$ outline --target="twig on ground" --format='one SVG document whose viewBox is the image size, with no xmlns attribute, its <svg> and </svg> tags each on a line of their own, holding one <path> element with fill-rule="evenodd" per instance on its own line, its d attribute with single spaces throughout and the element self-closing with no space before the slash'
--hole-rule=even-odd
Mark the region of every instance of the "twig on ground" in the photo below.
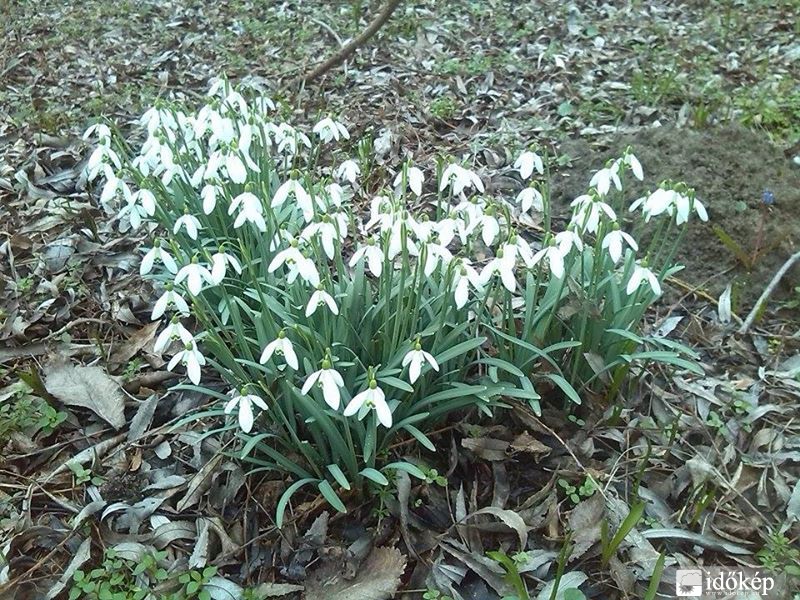
<svg viewBox="0 0 800 600">
<path fill-rule="evenodd" d="M 298 78 L 293 84 L 307 83 L 319 77 L 340 64 L 350 56 L 357 49 L 368 41 L 388 20 L 394 11 L 401 2 L 401 0 L 388 0 L 387 2 L 374 19 L 361 33 L 324 62 L 315 68 L 309 73 Z"/>
<path fill-rule="evenodd" d="M 789 270 L 800 258 L 800 252 L 797 252 L 789 258 L 777 272 L 755 304 L 737 333 L 741 335 L 746 334 L 761 311 L 762 307 L 769 298 L 783 277 Z"/>
</svg>

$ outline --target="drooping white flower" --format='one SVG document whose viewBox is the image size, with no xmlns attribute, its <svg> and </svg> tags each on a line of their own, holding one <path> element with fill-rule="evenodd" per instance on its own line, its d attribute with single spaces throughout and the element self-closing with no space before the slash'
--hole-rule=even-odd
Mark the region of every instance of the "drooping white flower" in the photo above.
<svg viewBox="0 0 800 600">
<path fill-rule="evenodd" d="M 238 142 L 238 151 L 244 159 L 245 163 L 249 169 L 257 173 L 262 171 L 252 158 L 249 152 L 252 142 L 254 136 L 253 125 L 246 123 L 243 124 L 239 123 L 240 135 Z"/>
<path fill-rule="evenodd" d="M 691 210 L 694 209 L 701 221 L 708 221 L 708 215 L 704 206 L 698 199 L 680 193 L 676 193 L 675 204 L 676 220 L 676 224 L 680 225 L 688 221 Z"/>
<path fill-rule="evenodd" d="M 440 263 L 447 266 L 453 258 L 452 253 L 443 245 L 433 241 L 425 244 L 426 257 L 423 271 L 426 277 L 430 277 Z"/>
<path fill-rule="evenodd" d="M 163 351 L 172 340 L 180 340 L 184 346 L 194 341 L 194 337 L 180 322 L 176 315 L 170 322 L 166 328 L 160 333 L 155 342 L 153 347 L 154 353 L 159 353 Z"/>
<path fill-rule="evenodd" d="M 474 187 L 478 192 L 482 193 L 485 191 L 484 186 L 479 176 L 471 170 L 466 169 L 455 163 L 447 166 L 443 172 L 440 187 L 440 191 L 444 191 L 450 185 L 453 197 L 461 194 L 466 187 Z"/>
<path fill-rule="evenodd" d="M 466 305 L 469 297 L 469 284 L 479 293 L 483 293 L 483 283 L 480 275 L 475 268 L 471 266 L 471 261 L 466 258 L 460 258 L 460 264 L 455 267 L 454 276 L 454 300 L 457 308 L 460 309 Z"/>
<path fill-rule="evenodd" d="M 602 249 L 608 249 L 609 255 L 615 264 L 622 258 L 624 244 L 626 244 L 634 251 L 638 250 L 638 245 L 634 239 L 627 233 L 618 229 L 614 229 L 603 238 L 601 245 Z"/>
<path fill-rule="evenodd" d="M 241 184 L 245 183 L 247 179 L 247 170 L 245 165 L 241 158 L 236 153 L 230 152 L 226 156 L 224 165 L 229 177 L 234 183 Z"/>
<path fill-rule="evenodd" d="M 264 364 L 269 361 L 273 354 L 284 357 L 286 364 L 296 371 L 299 367 L 299 363 L 291 341 L 285 336 L 285 332 L 281 329 L 277 338 L 268 344 L 264 349 L 260 359 L 260 364 Z"/>
<path fill-rule="evenodd" d="M 92 182 L 102 171 L 108 180 L 110 174 L 113 176 L 112 164 L 115 170 L 120 170 L 122 167 L 121 161 L 115 151 L 112 150 L 108 144 L 109 140 L 106 139 L 99 144 L 90 156 L 86 167 L 88 180 Z"/>
<path fill-rule="evenodd" d="M 579 252 L 583 250 L 583 242 L 581 238 L 571 227 L 558 233 L 554 238 L 555 243 L 564 258 L 569 254 L 573 247 L 577 249 Z"/>
<path fill-rule="evenodd" d="M 644 281 L 650 286 L 653 293 L 658 297 L 661 293 L 661 287 L 657 277 L 652 271 L 640 262 L 638 262 L 635 266 L 626 288 L 626 293 L 630 295 L 636 292 Z"/>
<path fill-rule="evenodd" d="M 301 239 L 307 241 L 316 236 L 320 238 L 324 252 L 329 259 L 333 259 L 335 255 L 335 244 L 343 239 L 339 226 L 343 224 L 346 229 L 346 222 L 342 223 L 341 219 L 332 220 L 329 215 L 323 215 L 323 220 L 309 224 L 301 233 Z"/>
<path fill-rule="evenodd" d="M 362 246 L 354 253 L 349 262 L 350 267 L 354 267 L 361 260 L 366 257 L 369 270 L 376 277 L 380 277 L 382 272 L 384 257 L 382 249 L 376 244 L 374 238 L 369 238 L 366 244 Z"/>
<path fill-rule="evenodd" d="M 301 393 L 306 396 L 313 386 L 318 383 L 322 389 L 324 401 L 334 410 L 338 410 L 341 400 L 340 389 L 344 387 L 344 382 L 339 372 L 332 368 L 329 360 L 325 359 L 322 363 L 322 368 L 309 376 L 302 387 Z"/>
<path fill-rule="evenodd" d="M 600 197 L 606 196 L 610 188 L 612 182 L 618 191 L 622 191 L 622 186 L 618 171 L 619 167 L 617 162 L 615 162 L 609 167 L 605 167 L 594 174 L 590 181 L 590 186 L 594 186 L 597 192 Z"/>
<path fill-rule="evenodd" d="M 544 172 L 542 158 L 537 154 L 530 151 L 526 151 L 519 156 L 513 167 L 519 169 L 520 175 L 523 179 L 528 179 L 533 173 L 534 167 L 540 175 Z"/>
<path fill-rule="evenodd" d="M 234 198 L 228 210 L 228 214 L 231 215 L 238 209 L 240 209 L 238 214 L 234 222 L 234 228 L 238 229 L 246 222 L 252 222 L 260 232 L 266 232 L 267 229 L 263 214 L 263 207 L 260 199 L 251 192 L 246 191 Z"/>
<path fill-rule="evenodd" d="M 413 385 L 419 377 L 421 373 L 422 366 L 426 363 L 430 365 L 433 370 L 439 372 L 439 364 L 432 355 L 422 349 L 420 342 L 417 340 L 412 349 L 403 357 L 402 364 L 403 367 L 409 366 L 409 381 Z"/>
<path fill-rule="evenodd" d="M 224 251 L 221 247 L 218 252 L 211 257 L 211 265 L 212 263 L 211 273 L 212 281 L 217 285 L 222 282 L 226 275 L 228 264 L 232 267 L 237 274 L 242 274 L 242 268 L 240 263 L 236 257 Z"/>
<path fill-rule="evenodd" d="M 535 188 L 531 187 L 527 187 L 519 193 L 516 200 L 520 205 L 520 209 L 523 213 L 527 213 L 532 208 L 538 212 L 542 212 L 544 209 L 543 202 L 543 198 L 540 192 Z"/>
<path fill-rule="evenodd" d="M 309 258 L 305 257 L 295 244 L 292 245 L 276 254 L 268 267 L 268 272 L 272 273 L 285 264 L 289 267 L 290 272 L 287 280 L 290 284 L 296 279 L 299 274 L 305 281 L 315 287 L 319 285 L 319 275 L 314 261 Z"/>
<path fill-rule="evenodd" d="M 309 317 L 316 312 L 317 309 L 320 305 L 325 304 L 331 312 L 332 314 L 337 315 L 340 313 L 333 297 L 322 288 L 318 288 L 311 296 L 307 305 L 304 316 Z"/>
<path fill-rule="evenodd" d="M 341 138 L 345 139 L 349 139 L 350 135 L 346 128 L 342 123 L 335 121 L 330 117 L 326 117 L 317 123 L 313 128 L 313 132 L 318 135 L 323 143 L 327 143 L 331 141 L 337 141 Z"/>
<path fill-rule="evenodd" d="M 314 211 L 313 201 L 310 195 L 304 188 L 298 179 L 289 179 L 280 186 L 276 191 L 271 203 L 272 208 L 276 208 L 282 206 L 291 193 L 294 196 L 297 206 L 302 210 L 304 218 L 307 222 L 313 217 Z"/>
<path fill-rule="evenodd" d="M 104 141 L 110 139 L 111 135 L 110 127 L 103 123 L 95 123 L 87 128 L 82 137 L 83 140 L 87 141 L 91 138 L 96 136 L 98 140 Z"/>
<path fill-rule="evenodd" d="M 186 280 L 188 290 L 192 295 L 197 296 L 202 290 L 204 282 L 215 285 L 213 277 L 206 267 L 198 263 L 195 257 L 192 262 L 182 267 L 175 276 L 175 284 L 179 284 Z"/>
<path fill-rule="evenodd" d="M 407 185 L 416 196 L 421 196 L 422 192 L 422 184 L 424 180 L 423 172 L 417 167 L 410 166 L 406 171 L 407 181 Z M 394 186 L 397 187 L 402 184 L 403 176 L 402 170 L 394 179 Z"/>
<path fill-rule="evenodd" d="M 515 258 L 513 255 L 505 254 L 502 249 L 499 249 L 494 258 L 490 260 L 480 273 L 480 281 L 482 286 L 486 285 L 494 274 L 499 275 L 504 286 L 509 292 L 514 292 L 516 288 L 515 266 Z"/>
<path fill-rule="evenodd" d="M 385 399 L 385 394 L 381 388 L 377 386 L 377 382 L 373 379 L 369 383 L 368 388 L 355 396 L 348 404 L 343 413 L 346 417 L 354 415 L 364 407 L 375 411 L 379 421 L 385 428 L 390 428 L 392 424 L 392 412 Z"/>
<path fill-rule="evenodd" d="M 599 199 L 588 195 L 582 195 L 577 198 L 570 204 L 573 208 L 572 224 L 583 231 L 591 233 L 596 233 L 599 227 L 601 217 L 603 214 L 612 222 L 616 222 L 616 215 L 611 206 Z"/>
<path fill-rule="evenodd" d="M 187 234 L 192 240 L 196 240 L 200 229 L 202 229 L 202 225 L 196 217 L 192 215 L 187 211 L 175 221 L 173 229 L 173 234 L 178 234 L 181 228 L 185 228 Z"/>
<path fill-rule="evenodd" d="M 357 179 L 361 172 L 357 163 L 353 160 L 346 160 L 335 170 L 335 177 L 341 181 L 345 180 L 354 185 Z"/>
<path fill-rule="evenodd" d="M 237 392 L 233 390 L 229 393 L 232 397 L 226 404 L 224 410 L 225 414 L 229 414 L 238 407 L 238 422 L 241 429 L 246 433 L 251 432 L 254 422 L 253 404 L 262 410 L 268 410 L 268 406 L 260 396 L 253 394 L 246 394 L 244 390 Z"/>
<path fill-rule="evenodd" d="M 168 370 L 173 370 L 175 366 L 181 363 L 186 367 L 188 377 L 195 385 L 199 385 L 201 378 L 201 367 L 206 364 L 206 359 L 197 347 L 195 341 L 185 344 L 184 349 L 173 357 L 168 364 Z"/>
<path fill-rule="evenodd" d="M 492 207 L 485 211 L 478 217 L 477 222 L 481 229 L 481 235 L 485 245 L 491 247 L 500 232 L 500 224 Z"/>
<path fill-rule="evenodd" d="M 151 320 L 157 320 L 163 315 L 168 307 L 173 306 L 182 314 L 186 316 L 190 314 L 189 308 L 187 303 L 183 297 L 173 289 L 172 284 L 167 284 L 166 290 L 155 302 L 153 311 L 151 316 Z"/>
<path fill-rule="evenodd" d="M 625 164 L 629 166 L 632 172 L 636 178 L 640 181 L 642 181 L 644 177 L 643 170 L 640 162 L 634 154 L 630 152 L 626 152 L 623 160 Z"/>
<path fill-rule="evenodd" d="M 147 274 L 151 271 L 157 258 L 162 262 L 169 272 L 174 274 L 177 273 L 177 265 L 174 259 L 168 252 L 163 249 L 161 240 L 157 238 L 154 242 L 153 246 L 145 255 L 142 260 L 139 271 L 142 276 Z"/>
<path fill-rule="evenodd" d="M 543 259 L 548 265 L 551 273 L 555 278 L 560 279 L 564 276 L 564 256 L 555 242 L 541 249 L 534 255 L 532 263 L 537 264 Z"/>
<path fill-rule="evenodd" d="M 100 199 L 101 204 L 106 205 L 119 193 L 121 193 L 124 200 L 128 202 L 133 201 L 133 195 L 127 183 L 122 179 L 115 175 L 107 180 L 103 188 Z"/>
<path fill-rule="evenodd" d="M 215 209 L 217 201 L 217 197 L 221 195 L 222 189 L 220 186 L 208 183 L 204 186 L 201 192 L 201 197 L 203 201 L 203 212 L 207 215 L 211 214 Z"/>
</svg>

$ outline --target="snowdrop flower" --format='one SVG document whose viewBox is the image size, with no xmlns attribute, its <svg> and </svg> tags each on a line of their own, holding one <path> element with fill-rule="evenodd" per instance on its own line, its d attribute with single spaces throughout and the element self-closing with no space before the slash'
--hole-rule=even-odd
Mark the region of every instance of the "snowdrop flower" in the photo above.
<svg viewBox="0 0 800 600">
<path fill-rule="evenodd" d="M 519 256 L 527 267 L 531 267 L 533 264 L 533 252 L 529 243 L 522 237 L 513 232 L 509 239 L 509 242 L 502 245 L 501 247 L 504 253 L 510 253 L 516 260 L 516 256 Z"/>
<path fill-rule="evenodd" d="M 229 414 L 238 407 L 238 422 L 241 429 L 246 433 L 250 433 L 254 423 L 253 404 L 262 410 L 268 410 L 268 407 L 262 398 L 254 394 L 246 394 L 244 389 L 237 393 L 234 389 L 229 394 L 233 397 L 226 404 L 224 410 L 225 414 Z"/>
<path fill-rule="evenodd" d="M 172 283 L 167 283 L 165 292 L 155 302 L 153 311 L 151 316 L 151 320 L 157 320 L 163 315 L 168 307 L 173 306 L 182 314 L 186 316 L 190 314 L 189 308 L 187 303 L 181 295 L 175 292 Z"/>
<path fill-rule="evenodd" d="M 373 198 L 370 202 L 370 218 L 363 226 L 362 230 L 367 231 L 377 225 L 379 225 L 379 229 L 383 232 L 391 228 L 394 222 L 393 207 L 389 198 L 381 195 Z"/>
<path fill-rule="evenodd" d="M 640 181 L 642 181 L 644 177 L 643 170 L 640 162 L 634 154 L 627 150 L 623 159 L 624 164 L 628 165 L 636 178 Z"/>
<path fill-rule="evenodd" d="M 392 414 L 385 398 L 385 394 L 381 388 L 377 386 L 375 379 L 371 379 L 367 389 L 356 395 L 348 404 L 344 411 L 344 416 L 348 417 L 353 415 L 360 411 L 364 406 L 376 412 L 379 421 L 385 428 L 390 428 L 392 424 Z"/>
<path fill-rule="evenodd" d="M 616 221 L 616 215 L 611 206 L 601 200 L 588 195 L 582 195 L 575 199 L 570 206 L 574 207 L 571 223 L 584 231 L 592 233 L 596 233 L 600 223 L 600 219 L 603 214 L 612 221 Z"/>
<path fill-rule="evenodd" d="M 196 240 L 198 235 L 198 231 L 203 228 L 198 219 L 189 213 L 187 208 L 183 215 L 176 220 L 173 229 L 173 234 L 178 234 L 178 233 L 182 227 L 186 229 L 187 234 L 192 240 Z"/>
<path fill-rule="evenodd" d="M 349 133 L 343 124 L 327 117 L 317 123 L 313 129 L 313 133 L 317 134 L 323 143 L 327 143 L 331 141 L 337 141 L 341 138 L 345 139 L 349 139 L 350 137 Z"/>
<path fill-rule="evenodd" d="M 355 184 L 360 173 L 360 169 L 357 163 L 352 160 L 346 160 L 336 169 L 335 173 L 336 179 L 349 181 L 351 184 Z"/>
<path fill-rule="evenodd" d="M 474 267 L 471 266 L 471 261 L 466 258 L 460 258 L 460 264 L 455 268 L 454 277 L 454 300 L 457 308 L 460 309 L 466 305 L 469 295 L 469 285 L 471 284 L 476 291 L 483 294 L 483 285 L 481 277 Z"/>
<path fill-rule="evenodd" d="M 141 189 L 130 196 L 130 201 L 136 203 L 140 204 L 145 214 L 152 217 L 155 213 L 156 207 L 156 202 L 155 197 L 152 191 L 145 189 Z"/>
<path fill-rule="evenodd" d="M 133 201 L 132 194 L 129 187 L 125 181 L 115 175 L 115 176 L 107 179 L 101 194 L 100 201 L 103 205 L 109 204 L 107 203 L 116 196 L 118 192 L 121 192 L 124 199 L 128 202 Z"/>
<path fill-rule="evenodd" d="M 333 297 L 320 287 L 318 289 L 311 295 L 305 311 L 305 316 L 308 317 L 315 313 L 318 307 L 323 304 L 327 305 L 332 314 L 337 315 L 340 313 Z"/>
<path fill-rule="evenodd" d="M 349 267 L 353 267 L 366 256 L 368 269 L 375 277 L 381 277 L 384 258 L 383 251 L 376 243 L 374 238 L 370 237 L 365 245 L 362 246 L 354 253 L 349 262 Z"/>
<path fill-rule="evenodd" d="M 514 164 L 514 168 L 518 168 L 522 179 L 527 179 L 532 175 L 534 168 L 540 175 L 544 172 L 542 159 L 535 152 L 527 151 L 521 154 Z"/>
<path fill-rule="evenodd" d="M 291 245 L 277 254 L 273 259 L 268 267 L 268 272 L 272 273 L 285 264 L 289 267 L 290 273 L 287 279 L 288 283 L 293 283 L 299 274 L 307 283 L 309 283 L 315 287 L 320 284 L 319 275 L 313 260 L 304 256 L 297 246 L 297 242 L 293 240 Z"/>
<path fill-rule="evenodd" d="M 186 280 L 188 290 L 192 295 L 197 296 L 202 290 L 204 281 L 212 285 L 215 285 L 213 277 L 206 267 L 199 264 L 195 256 L 191 263 L 186 265 L 179 270 L 175 277 L 175 283 L 179 284 Z"/>
<path fill-rule="evenodd" d="M 332 204 L 336 207 L 341 207 L 342 203 L 344 199 L 344 190 L 338 183 L 334 182 L 324 187 Z"/>
<path fill-rule="evenodd" d="M 154 265 L 155 260 L 158 259 L 162 262 L 169 272 L 174 274 L 177 273 L 177 265 L 172 256 L 161 247 L 162 242 L 160 238 L 156 238 L 151 249 L 144 256 L 141 263 L 139 273 L 143 276 L 149 273 Z"/>
<path fill-rule="evenodd" d="M 92 136 L 97 136 L 98 140 L 104 141 L 109 140 L 111 136 L 111 132 L 109 127 L 105 124 L 101 123 L 96 123 L 87 128 L 83 135 L 83 140 L 88 141 Z"/>
<path fill-rule="evenodd" d="M 569 254 L 573 247 L 577 249 L 580 253 L 583 249 L 583 242 L 581 238 L 572 228 L 568 228 L 568 229 L 557 234 L 554 239 L 555 243 L 564 258 Z"/>
<path fill-rule="evenodd" d="M 664 213 L 672 215 L 676 193 L 672 190 L 659 188 L 647 196 L 642 197 L 633 202 L 628 211 L 633 212 L 642 207 L 642 212 L 645 217 L 645 221 L 648 223 L 651 217 Z"/>
<path fill-rule="evenodd" d="M 333 259 L 335 254 L 335 242 L 341 240 L 340 232 L 336 224 L 328 215 L 324 215 L 321 222 L 312 223 L 305 228 L 301 234 L 301 239 L 308 240 L 316 235 L 319 236 L 324 252 L 329 259 Z"/>
<path fill-rule="evenodd" d="M 564 256 L 554 240 L 553 242 L 540 250 L 534 255 L 532 263 L 533 265 L 538 264 L 541 260 L 545 260 L 548 264 L 551 273 L 555 278 L 560 279 L 564 276 Z"/>
<path fill-rule="evenodd" d="M 635 266 L 626 288 L 626 293 L 630 295 L 637 291 L 643 282 L 648 283 L 653 293 L 658 297 L 661 293 L 661 286 L 656 276 L 646 265 L 643 261 L 639 261 Z"/>
<path fill-rule="evenodd" d="M 344 387 L 344 382 L 340 374 L 335 369 L 331 368 L 331 364 L 330 360 L 326 358 L 322 362 L 320 370 L 316 371 L 309 376 L 302 387 L 301 393 L 306 396 L 313 386 L 318 383 L 322 389 L 324 401 L 334 410 L 338 410 L 341 398 L 339 389 Z"/>
<path fill-rule="evenodd" d="M 615 224 L 615 229 L 608 233 L 603 239 L 601 245 L 602 249 L 608 249 L 609 255 L 615 264 L 619 261 L 623 253 L 623 245 L 626 244 L 634 251 L 638 251 L 638 246 L 635 240 L 628 234 L 620 230 L 617 224 Z"/>
<path fill-rule="evenodd" d="M 237 274 L 241 275 L 242 271 L 241 265 L 236 257 L 225 252 L 223 247 L 220 247 L 217 253 L 214 254 L 211 258 L 212 267 L 210 272 L 213 283 L 217 285 L 222 282 L 225 277 L 227 270 L 227 265 L 231 266 Z"/>
<path fill-rule="evenodd" d="M 439 365 L 432 355 L 422 350 L 421 344 L 419 338 L 415 342 L 413 349 L 404 356 L 402 363 L 403 367 L 409 366 L 409 380 L 411 384 L 414 384 L 421 374 L 421 369 L 424 364 L 429 364 L 435 371 L 439 372 Z"/>
<path fill-rule="evenodd" d="M 312 198 L 299 181 L 295 179 L 289 179 L 280 186 L 273 197 L 271 204 L 272 209 L 282 206 L 288 198 L 290 194 L 294 195 L 297 205 L 302 210 L 304 218 L 307 222 L 310 221 L 314 213 Z"/>
<path fill-rule="evenodd" d="M 181 363 L 186 367 L 188 377 L 195 385 L 199 385 L 201 378 L 201 367 L 207 363 L 202 353 L 198 350 L 194 341 L 186 343 L 183 350 L 174 356 L 168 364 L 168 370 L 172 371 L 177 364 Z"/>
<path fill-rule="evenodd" d="M 488 246 L 492 246 L 500 231 L 500 225 L 495 215 L 494 208 L 490 206 L 487 210 L 482 213 L 478 219 L 477 222 L 481 228 L 481 235 L 484 243 Z"/>
<path fill-rule="evenodd" d="M 247 170 L 243 161 L 236 153 L 230 152 L 226 156 L 224 165 L 229 177 L 234 183 L 241 184 L 245 183 L 247 179 Z"/>
<path fill-rule="evenodd" d="M 192 334 L 180 323 L 179 318 L 174 316 L 167 327 L 160 333 L 155 342 L 153 348 L 154 352 L 159 353 L 163 351 L 171 341 L 180 339 L 184 346 L 194 341 Z"/>
<path fill-rule="evenodd" d="M 260 364 L 264 364 L 269 361 L 273 354 L 284 357 L 286 364 L 296 371 L 299 367 L 299 363 L 291 341 L 285 335 L 285 331 L 281 330 L 278 334 L 278 337 L 266 346 L 260 358 Z"/>
<path fill-rule="evenodd" d="M 676 224 L 680 225 L 687 222 L 692 209 L 694 209 L 701 221 L 708 221 L 708 214 L 703 204 L 698 199 L 682 194 L 676 192 L 675 201 Z"/>
<path fill-rule="evenodd" d="M 253 137 L 253 126 L 249 124 L 240 124 L 240 136 L 236 146 L 243 157 L 246 164 L 249 169 L 257 173 L 261 172 L 260 168 L 253 160 L 249 153 Z"/>
<path fill-rule="evenodd" d="M 145 207 L 137 203 L 132 197 L 123 207 L 116 217 L 121 221 L 127 216 L 131 227 L 135 230 L 139 228 L 144 220 L 149 216 Z"/>
<path fill-rule="evenodd" d="M 444 191 L 450 185 L 453 197 L 461 194 L 465 188 L 473 187 L 482 194 L 485 190 L 482 182 L 479 176 L 472 171 L 466 169 L 454 163 L 447 166 L 442 175 L 440 186 L 440 191 Z"/>
<path fill-rule="evenodd" d="M 87 166 L 87 176 L 90 181 L 94 180 L 102 170 L 108 180 L 110 175 L 114 176 L 110 166 L 113 165 L 117 171 L 123 167 L 117 154 L 105 143 L 100 143 L 90 156 Z"/>
<path fill-rule="evenodd" d="M 209 183 L 204 186 L 200 194 L 203 202 L 203 210 L 204 214 L 208 215 L 212 213 L 216 206 L 218 196 L 221 195 L 222 189 L 220 186 Z"/>
<path fill-rule="evenodd" d="M 503 286 L 510 292 L 514 292 L 516 288 L 516 278 L 514 273 L 515 265 L 515 258 L 513 254 L 505 254 L 503 249 L 499 249 L 494 257 L 482 270 L 480 276 L 480 281 L 482 286 L 488 283 L 492 276 L 496 274 L 500 276 Z"/>
<path fill-rule="evenodd" d="M 444 245 L 434 242 L 429 242 L 423 246 L 427 253 L 423 272 L 428 278 L 434 272 L 437 266 L 441 263 L 448 265 L 453 258 L 452 254 Z"/>
<path fill-rule="evenodd" d="M 263 207 L 259 198 L 249 191 L 245 191 L 234 199 L 228 209 L 228 215 L 232 215 L 236 210 L 241 208 L 234 222 L 234 228 L 238 229 L 246 222 L 253 223 L 259 231 L 266 232 L 267 228 L 263 215 Z"/>
<path fill-rule="evenodd" d="M 590 181 L 590 186 L 595 187 L 599 196 L 603 197 L 609 192 L 612 181 L 618 191 L 622 191 L 622 185 L 618 173 L 618 163 L 614 162 L 611 166 L 601 169 L 593 175 Z"/>
<path fill-rule="evenodd" d="M 419 168 L 411 166 L 406 171 L 407 182 L 408 186 L 415 195 L 419 197 L 422 193 L 422 184 L 424 180 L 424 176 L 422 171 Z M 398 187 L 402 184 L 403 178 L 403 172 L 401 171 L 394 180 L 394 186 Z"/>
<path fill-rule="evenodd" d="M 544 208 L 543 205 L 543 198 L 540 192 L 536 189 L 532 187 L 527 187 L 519 193 L 516 200 L 520 204 L 520 208 L 523 213 L 527 213 L 532 208 L 538 212 L 542 212 Z"/>
</svg>

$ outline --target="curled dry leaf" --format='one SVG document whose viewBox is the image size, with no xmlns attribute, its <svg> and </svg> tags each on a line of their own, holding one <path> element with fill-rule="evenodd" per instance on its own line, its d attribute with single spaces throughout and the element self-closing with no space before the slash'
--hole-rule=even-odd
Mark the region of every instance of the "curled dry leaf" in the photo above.
<svg viewBox="0 0 800 600">
<path fill-rule="evenodd" d="M 306 586 L 306 600 L 386 600 L 393 597 L 399 587 L 400 578 L 406 567 L 406 557 L 395 548 L 378 547 L 371 553 L 362 566 L 357 576 L 351 581 L 345 580 L 338 571 L 340 564 L 330 563 L 310 573 Z"/>
<path fill-rule="evenodd" d="M 117 382 L 107 374 L 103 368 L 94 366 L 83 366 L 66 363 L 55 363 L 48 367 L 44 383 L 45 387 L 50 394 L 65 404 L 87 408 L 103 419 L 116 429 L 123 428 L 126 422 L 124 413 L 125 396 Z"/>
</svg>

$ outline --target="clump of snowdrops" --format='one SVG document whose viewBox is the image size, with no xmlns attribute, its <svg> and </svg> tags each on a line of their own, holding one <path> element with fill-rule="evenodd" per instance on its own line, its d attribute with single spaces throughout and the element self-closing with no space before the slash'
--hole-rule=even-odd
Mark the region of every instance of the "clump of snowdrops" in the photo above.
<svg viewBox="0 0 800 600">
<path fill-rule="evenodd" d="M 124 227 L 146 227 L 150 238 L 139 269 L 160 290 L 151 317 L 165 322 L 154 348 L 170 354 L 169 369 L 184 367 L 192 387 L 220 400 L 219 409 L 194 418 L 228 415 L 227 426 L 241 438 L 241 457 L 258 469 L 289 473 L 294 479 L 277 506 L 279 524 L 290 497 L 303 486 L 314 486 L 337 510 L 345 510 L 341 491 L 387 485 L 394 469 L 424 477 L 418 465 L 393 455 L 391 443 L 410 438 L 432 451 L 431 428 L 451 413 L 472 407 L 488 415 L 511 402 L 526 402 L 537 413 L 543 383 L 572 405 L 596 390 L 616 390 L 627 373 L 655 359 L 693 369 L 684 349 L 671 342 L 640 338 L 642 317 L 673 269 L 675 246 L 663 243 L 694 214 L 707 219 L 703 206 L 686 185 L 667 183 L 628 206 L 623 193 L 626 177 L 642 178 L 642 167 L 630 150 L 594 174 L 587 193 L 572 201 L 572 218 L 565 230 L 553 232 L 545 163 L 534 151 L 524 151 L 513 166 L 527 185 L 515 199 L 487 195 L 482 177 L 465 160 L 418 165 L 408 158 L 378 193 L 367 194 L 368 144 L 353 145 L 345 124 L 326 116 L 308 134 L 279 119 L 273 102 L 255 89 L 235 89 L 222 79 L 212 84 L 207 103 L 195 112 L 160 102 L 140 118 L 147 137 L 135 156 L 103 123 L 90 127 L 85 138 L 98 141 L 86 167 L 89 180 L 103 179 L 101 201 L 108 207 L 120 201 L 119 220 Z M 638 231 L 654 224 L 657 230 L 648 248 L 639 248 Z M 628 233 L 619 215 L 635 212 L 633 229 Z M 353 157 L 346 149 L 361 148 Z"/>
</svg>

